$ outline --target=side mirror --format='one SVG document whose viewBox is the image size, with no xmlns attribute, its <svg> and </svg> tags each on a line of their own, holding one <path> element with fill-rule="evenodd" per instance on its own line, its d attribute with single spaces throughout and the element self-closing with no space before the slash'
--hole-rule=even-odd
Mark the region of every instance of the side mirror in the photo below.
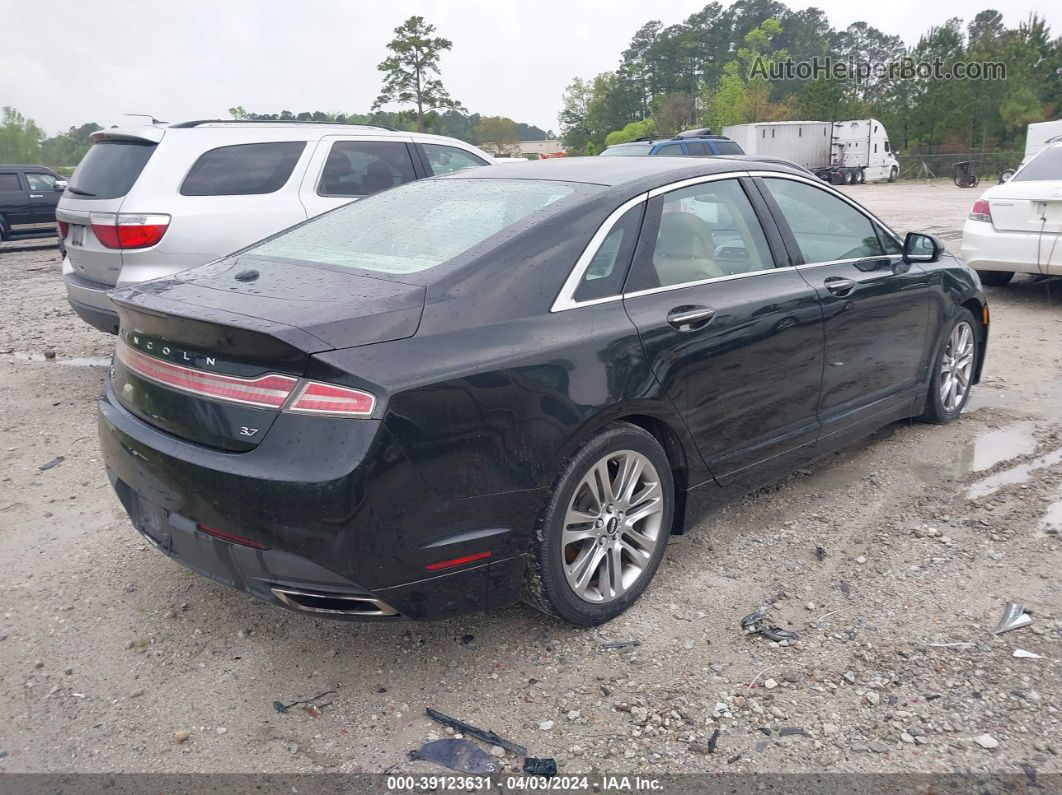
<svg viewBox="0 0 1062 795">
<path fill-rule="evenodd" d="M 53 188 L 55 192 L 63 192 L 67 188 L 68 184 L 68 180 L 56 180 L 54 183 Z"/>
<path fill-rule="evenodd" d="M 944 248 L 938 239 L 928 234 L 909 232 L 905 238 L 903 249 L 903 260 L 908 263 L 922 262 L 927 263 L 937 262 L 941 257 Z"/>
</svg>

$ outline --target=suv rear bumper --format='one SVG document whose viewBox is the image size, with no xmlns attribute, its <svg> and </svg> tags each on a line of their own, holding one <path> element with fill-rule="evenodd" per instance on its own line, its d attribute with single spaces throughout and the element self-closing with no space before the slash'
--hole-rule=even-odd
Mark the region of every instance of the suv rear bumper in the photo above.
<svg viewBox="0 0 1062 795">
<path fill-rule="evenodd" d="M 111 286 L 83 279 L 75 273 L 69 259 L 64 257 L 62 269 L 64 282 L 69 303 L 79 317 L 97 329 L 112 334 L 118 334 L 119 319 L 116 311 L 106 294 Z"/>
</svg>

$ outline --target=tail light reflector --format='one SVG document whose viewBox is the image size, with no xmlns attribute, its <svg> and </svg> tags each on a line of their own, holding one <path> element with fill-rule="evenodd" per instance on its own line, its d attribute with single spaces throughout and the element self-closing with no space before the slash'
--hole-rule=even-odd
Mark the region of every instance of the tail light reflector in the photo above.
<svg viewBox="0 0 1062 795">
<path fill-rule="evenodd" d="M 161 241 L 169 225 L 171 216 L 166 214 L 90 213 L 90 222 L 93 232 L 100 244 L 107 248 L 118 249 L 132 249 L 150 247 Z"/>
<path fill-rule="evenodd" d="M 463 565 L 472 562 L 488 559 L 492 557 L 492 551 L 488 550 L 461 557 L 437 562 L 426 565 L 425 569 L 429 571 L 435 571 L 447 569 Z"/>
<path fill-rule="evenodd" d="M 306 384 L 291 403 L 287 410 L 291 412 L 333 415 L 366 417 L 371 416 L 376 401 L 372 394 L 356 389 L 311 381 Z"/>
<path fill-rule="evenodd" d="M 116 351 L 118 358 L 127 369 L 141 377 L 171 388 L 203 397 L 208 397 L 257 407 L 278 409 L 283 406 L 299 381 L 294 377 L 277 374 L 269 374 L 251 379 L 227 376 L 181 366 L 143 354 L 119 340 Z"/>
<path fill-rule="evenodd" d="M 969 214 L 968 219 L 985 222 L 991 222 L 992 220 L 989 201 L 981 199 L 974 202 L 973 206 Z"/>
<path fill-rule="evenodd" d="M 68 234 L 69 226 L 67 222 L 61 221 L 57 221 L 58 231 L 59 238 L 65 240 Z"/>
<path fill-rule="evenodd" d="M 229 533 L 219 529 L 200 524 L 196 524 L 196 529 L 203 533 L 227 542 L 249 547 L 254 549 L 263 550 L 269 549 L 269 547 L 260 543 L 235 534 Z"/>
</svg>

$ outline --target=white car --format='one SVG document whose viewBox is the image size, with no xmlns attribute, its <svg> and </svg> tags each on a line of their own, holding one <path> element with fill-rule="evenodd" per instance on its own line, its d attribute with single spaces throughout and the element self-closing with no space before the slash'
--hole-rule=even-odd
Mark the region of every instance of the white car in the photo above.
<svg viewBox="0 0 1062 795">
<path fill-rule="evenodd" d="M 302 221 L 366 195 L 410 181 L 494 163 L 490 156 L 470 144 L 452 138 L 366 126 L 291 122 L 199 121 L 175 124 L 104 129 L 92 135 L 94 143 L 71 178 L 55 212 L 64 259 L 62 269 L 69 302 L 82 319 L 101 330 L 117 333 L 119 319 L 106 293 L 112 288 L 168 275 L 212 261 Z"/>
<path fill-rule="evenodd" d="M 1046 147 L 1016 172 L 1010 181 L 989 188 L 974 204 L 964 225 L 961 252 L 967 264 L 977 270 L 984 284 L 994 286 L 1007 285 L 1016 273 L 1048 275 L 1062 275 L 1062 153 L 1062 143 L 1053 143 Z"/>
</svg>

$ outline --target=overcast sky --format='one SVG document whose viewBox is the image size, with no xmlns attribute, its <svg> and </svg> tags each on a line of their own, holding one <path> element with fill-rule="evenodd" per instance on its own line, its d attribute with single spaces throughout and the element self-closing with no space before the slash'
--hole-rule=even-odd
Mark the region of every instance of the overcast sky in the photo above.
<svg viewBox="0 0 1062 795">
<path fill-rule="evenodd" d="M 0 0 L 0 13 L 5 34 L 0 52 L 0 104 L 13 106 L 52 133 L 92 120 L 107 125 L 123 121 L 122 113 L 148 113 L 168 121 L 227 116 L 227 109 L 238 104 L 253 112 L 318 111 L 367 112 L 382 82 L 377 68 L 394 28 L 412 14 L 421 14 L 454 44 L 442 58 L 442 77 L 452 96 L 476 113 L 507 116 L 556 131 L 562 90 L 571 78 L 613 69 L 635 30 L 653 17 L 672 25 L 704 6 L 702 0 L 444 0 L 286 0 L 167 0 Z M 838 29 L 860 19 L 912 43 L 930 26 L 958 13 L 967 21 L 989 3 L 956 3 L 952 0 L 892 0 L 870 4 L 836 0 L 790 4 L 793 8 L 820 7 Z M 1038 10 L 1060 33 L 1062 6 L 1056 2 L 1011 0 L 996 3 L 1009 27 Z"/>
</svg>

